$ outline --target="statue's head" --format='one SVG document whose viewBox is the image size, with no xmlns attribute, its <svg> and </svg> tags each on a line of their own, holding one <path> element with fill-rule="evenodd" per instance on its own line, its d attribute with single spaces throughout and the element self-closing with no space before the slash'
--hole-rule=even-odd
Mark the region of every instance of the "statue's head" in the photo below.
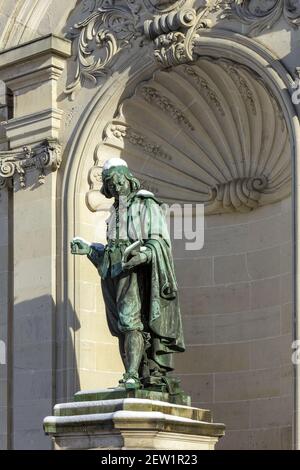
<svg viewBox="0 0 300 470">
<path fill-rule="evenodd" d="M 133 192 L 138 191 L 140 187 L 140 183 L 132 174 L 128 168 L 127 164 L 124 159 L 116 158 L 112 158 L 104 163 L 102 174 L 103 185 L 100 191 L 106 198 L 111 198 L 113 197 L 118 198 L 121 196 L 127 197 Z"/>
</svg>

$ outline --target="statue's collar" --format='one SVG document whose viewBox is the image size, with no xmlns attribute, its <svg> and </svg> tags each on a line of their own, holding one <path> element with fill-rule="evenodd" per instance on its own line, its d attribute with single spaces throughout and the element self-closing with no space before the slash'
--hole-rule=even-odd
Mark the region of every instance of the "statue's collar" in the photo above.
<svg viewBox="0 0 300 470">
<path fill-rule="evenodd" d="M 134 192 L 130 193 L 127 197 L 127 207 L 130 206 L 133 201 L 133 200 L 137 194 L 137 192 Z M 115 200 L 114 205 L 113 203 L 113 207 L 116 209 L 119 208 L 119 200 Z"/>
</svg>

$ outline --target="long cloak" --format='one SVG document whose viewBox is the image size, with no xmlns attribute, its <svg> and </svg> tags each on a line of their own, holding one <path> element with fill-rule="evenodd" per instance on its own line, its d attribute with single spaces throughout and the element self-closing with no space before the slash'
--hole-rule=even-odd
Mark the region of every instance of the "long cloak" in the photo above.
<svg viewBox="0 0 300 470">
<path fill-rule="evenodd" d="M 121 250 L 113 250 L 113 256 L 108 249 L 105 254 L 98 251 L 96 246 L 89 257 L 98 269 L 100 276 L 109 276 L 109 272 L 114 273 L 119 272 L 119 267 L 116 271 L 115 266 L 120 266 L 121 260 L 125 247 L 139 239 L 151 252 L 151 260 L 148 266 L 137 266 L 142 302 L 142 315 L 145 326 L 145 331 L 151 335 L 147 352 L 148 359 L 158 365 L 160 370 L 169 371 L 173 370 L 172 354 L 176 352 L 184 352 L 185 349 L 177 285 L 169 235 L 162 203 L 156 199 L 152 193 L 145 191 L 140 191 L 131 197 L 128 208 L 123 215 L 127 220 L 127 243 L 121 245 Z M 116 325 L 111 325 L 111 333 L 116 336 Z M 112 256 L 114 265 L 107 259 Z M 113 223 L 112 215 L 107 224 Z M 111 271 L 107 268 L 111 264 Z M 109 324 L 113 323 L 111 318 Z"/>
</svg>

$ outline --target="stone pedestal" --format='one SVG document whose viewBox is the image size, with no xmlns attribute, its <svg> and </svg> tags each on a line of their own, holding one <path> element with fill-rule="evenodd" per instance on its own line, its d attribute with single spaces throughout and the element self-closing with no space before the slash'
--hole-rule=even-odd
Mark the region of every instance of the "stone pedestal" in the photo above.
<svg viewBox="0 0 300 470">
<path fill-rule="evenodd" d="M 56 405 L 54 409 L 54 416 L 44 418 L 44 432 L 53 438 L 55 450 L 85 449 L 90 450 L 94 449 L 103 450 L 149 450 L 153 449 L 166 450 L 213 450 L 219 439 L 224 435 L 225 425 L 213 423 L 210 411 L 164 401 L 166 394 L 141 390 L 127 392 L 123 389 L 110 389 L 91 392 L 81 392 L 75 395 L 75 401 L 70 403 Z"/>
</svg>

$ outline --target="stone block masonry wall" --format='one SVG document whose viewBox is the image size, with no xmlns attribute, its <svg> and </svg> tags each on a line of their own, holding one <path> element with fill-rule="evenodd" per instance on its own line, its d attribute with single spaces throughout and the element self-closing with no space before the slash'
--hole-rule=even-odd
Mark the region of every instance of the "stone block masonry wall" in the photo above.
<svg viewBox="0 0 300 470">
<path fill-rule="evenodd" d="M 17 187 L 14 196 L 14 223 L 13 227 L 14 247 L 14 262 L 13 357 L 13 392 L 12 397 L 14 406 L 13 421 L 13 449 L 51 449 L 51 443 L 44 434 L 41 423 L 46 413 L 51 411 L 54 399 L 54 383 L 55 337 L 54 333 L 55 317 L 55 282 L 55 200 L 52 192 L 55 187 L 55 175 L 49 175 L 44 185 L 39 187 L 38 193 L 33 190 L 36 175 L 32 171 L 27 178 L 28 186 L 24 191 Z"/>
<path fill-rule="evenodd" d="M 9 274 L 8 259 L 8 233 L 9 229 L 8 214 L 8 194 L 6 191 L 2 191 L 0 197 L 0 342 L 1 340 L 0 349 L 1 353 L 0 360 L 0 449 L 5 449 L 8 447 L 9 439 L 9 410 L 10 404 L 8 396 L 9 384 L 9 377 L 7 361 L 9 324 L 8 321 L 8 279 Z"/>
<path fill-rule="evenodd" d="M 212 409 L 215 421 L 226 423 L 227 430 L 225 438 L 219 444 L 218 449 L 290 449 L 292 445 L 293 401 L 292 334 L 292 224 L 291 199 L 267 206 L 247 214 L 226 214 L 205 217 L 205 246 L 199 253 L 184 251 L 183 242 L 174 240 L 174 253 L 180 290 L 187 351 L 176 358 L 177 370 L 181 376 L 183 386 L 192 396 L 194 405 Z"/>
</svg>

